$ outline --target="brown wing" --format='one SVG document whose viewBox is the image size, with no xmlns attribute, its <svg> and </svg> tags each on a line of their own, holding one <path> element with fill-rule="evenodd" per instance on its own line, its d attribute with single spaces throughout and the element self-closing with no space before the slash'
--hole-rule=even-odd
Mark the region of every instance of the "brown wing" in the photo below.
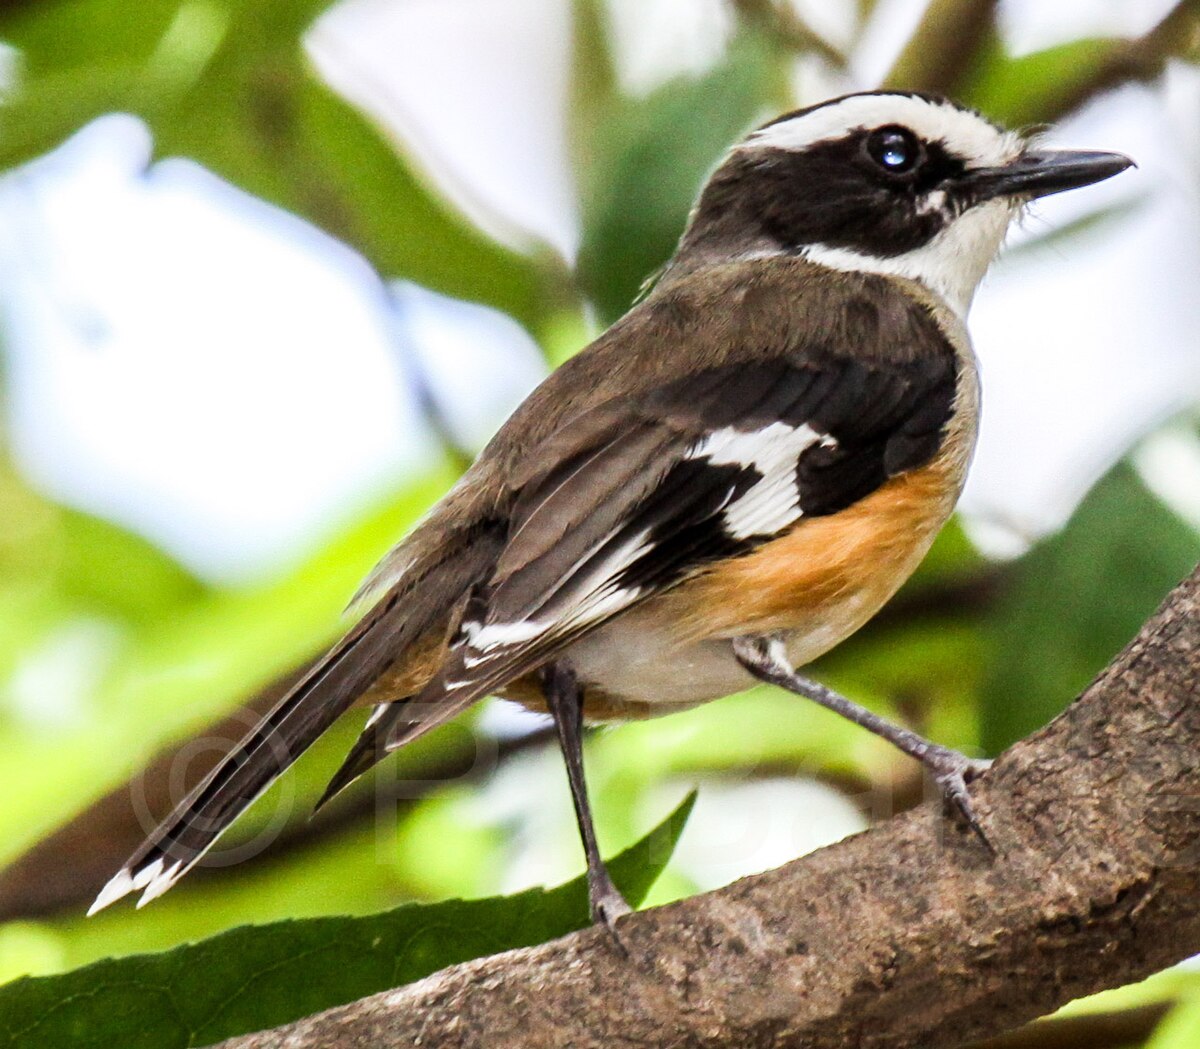
<svg viewBox="0 0 1200 1049">
<path fill-rule="evenodd" d="M 507 539 L 490 577 L 474 588 L 458 635 L 440 672 L 414 701 L 415 716 L 394 718 L 386 748 L 392 750 L 492 691 L 546 663 L 575 640 L 652 595 L 660 593 L 719 559 L 741 556 L 789 528 L 801 517 L 834 513 L 877 489 L 891 477 L 931 459 L 953 408 L 956 369 L 954 356 L 948 348 L 925 359 L 894 364 L 794 355 L 697 373 L 632 402 L 592 410 L 531 452 L 517 483 Z"/>
</svg>

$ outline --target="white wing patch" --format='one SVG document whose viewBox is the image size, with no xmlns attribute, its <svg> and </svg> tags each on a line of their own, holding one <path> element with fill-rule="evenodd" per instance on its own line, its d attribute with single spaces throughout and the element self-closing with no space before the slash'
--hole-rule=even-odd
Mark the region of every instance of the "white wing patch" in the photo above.
<svg viewBox="0 0 1200 1049">
<path fill-rule="evenodd" d="M 739 540 L 776 533 L 801 517 L 797 464 L 800 455 L 811 446 L 833 447 L 837 443 L 831 436 L 821 434 L 807 424 L 795 427 L 782 422 L 774 422 L 764 428 L 749 432 L 727 427 L 710 433 L 690 449 L 688 458 L 703 458 L 716 465 L 735 465 L 753 469 L 762 475 L 761 479 L 723 510 L 725 530 L 731 538 Z"/>
<path fill-rule="evenodd" d="M 836 447 L 836 440 L 806 424 L 795 426 L 777 421 L 752 432 L 724 426 L 694 443 L 684 456 L 685 460 L 702 460 L 716 467 L 734 466 L 758 475 L 751 486 L 718 508 L 721 531 L 736 541 L 772 535 L 788 527 L 802 516 L 796 464 L 804 451 L 813 446 Z M 595 565 L 587 566 L 595 550 L 608 540 L 602 540 L 560 576 L 560 588 L 575 595 L 572 602 L 551 611 L 554 595 L 525 619 L 490 623 L 471 621 L 463 623 L 463 668 L 471 673 L 466 678 L 445 683 L 451 689 L 471 687 L 475 674 L 513 651 L 538 640 L 598 624 L 631 606 L 644 594 L 644 587 L 618 584 L 623 572 L 652 550 L 651 528 L 637 531 Z"/>
<path fill-rule="evenodd" d="M 508 651 L 547 634 L 580 627 L 602 620 L 629 606 L 641 595 L 641 588 L 617 586 L 614 581 L 648 549 L 648 531 L 644 530 L 631 537 L 591 570 L 579 587 L 582 599 L 558 614 L 543 618 L 530 617 L 524 620 L 486 624 L 465 621 L 462 628 L 467 652 L 463 659 L 464 668 L 470 671 L 502 656 Z M 465 687 L 472 683 L 468 680 L 447 682 L 448 687 Z M 579 561 L 563 578 L 568 582 L 581 566 Z"/>
</svg>

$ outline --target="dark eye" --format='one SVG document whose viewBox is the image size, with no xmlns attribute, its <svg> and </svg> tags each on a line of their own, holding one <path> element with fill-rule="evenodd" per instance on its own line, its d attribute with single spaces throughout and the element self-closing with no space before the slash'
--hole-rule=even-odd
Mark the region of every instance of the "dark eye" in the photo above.
<svg viewBox="0 0 1200 1049">
<path fill-rule="evenodd" d="M 922 149 L 920 142 L 908 129 L 898 126 L 890 126 L 875 130 L 867 137 L 866 144 L 867 152 L 874 162 L 887 172 L 893 174 L 903 174 L 913 169 L 921 161 Z"/>
</svg>

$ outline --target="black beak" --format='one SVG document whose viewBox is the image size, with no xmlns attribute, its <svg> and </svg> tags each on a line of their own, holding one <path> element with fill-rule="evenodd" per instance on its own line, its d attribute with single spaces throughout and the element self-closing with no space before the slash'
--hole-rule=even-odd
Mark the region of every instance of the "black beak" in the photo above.
<svg viewBox="0 0 1200 1049">
<path fill-rule="evenodd" d="M 1004 196 L 1036 198 L 1089 185 L 1111 177 L 1134 165 L 1134 160 L 1122 154 L 1109 152 L 1061 150 L 1057 151 L 1027 151 L 1015 160 L 1001 167 L 967 170 L 962 179 L 973 191 L 977 202 Z"/>
</svg>

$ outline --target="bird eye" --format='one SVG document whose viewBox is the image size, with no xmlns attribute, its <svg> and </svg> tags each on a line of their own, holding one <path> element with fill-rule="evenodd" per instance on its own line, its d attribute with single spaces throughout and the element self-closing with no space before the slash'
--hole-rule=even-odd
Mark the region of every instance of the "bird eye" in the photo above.
<svg viewBox="0 0 1200 1049">
<path fill-rule="evenodd" d="M 913 169 L 921 158 L 921 144 L 909 129 L 897 126 L 890 126 L 875 130 L 868 137 L 866 143 L 867 152 L 875 163 L 890 174 L 903 174 Z"/>
</svg>

